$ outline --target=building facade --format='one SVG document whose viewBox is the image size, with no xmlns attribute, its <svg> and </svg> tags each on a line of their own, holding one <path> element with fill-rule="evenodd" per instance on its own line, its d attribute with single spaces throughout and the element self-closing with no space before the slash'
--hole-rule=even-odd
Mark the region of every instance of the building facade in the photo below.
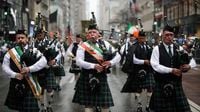
<svg viewBox="0 0 200 112">
<path fill-rule="evenodd" d="M 195 35 L 199 37 L 200 37 L 200 4 L 199 0 L 163 0 L 164 11 L 164 15 L 166 15 L 168 20 L 168 23 L 173 26 L 174 26 L 176 32 L 174 32 L 178 35 L 183 34 L 188 36 Z"/>
<path fill-rule="evenodd" d="M 86 5 L 86 0 L 75 0 L 77 1 L 71 0 L 71 9 L 70 13 L 71 17 L 70 16 L 71 20 L 70 18 L 71 22 L 70 20 L 71 27 L 73 34 L 77 34 L 82 32 L 81 22 L 82 20 L 86 20 L 87 19 L 86 16 L 86 9 L 87 3 Z"/>
<path fill-rule="evenodd" d="M 143 1 L 138 1 L 138 5 L 139 9 L 138 18 L 140 18 L 144 28 L 145 33 L 146 32 L 152 32 L 153 28 L 154 18 L 153 20 L 154 16 L 154 1 L 152 0 L 141 0 Z"/>
</svg>

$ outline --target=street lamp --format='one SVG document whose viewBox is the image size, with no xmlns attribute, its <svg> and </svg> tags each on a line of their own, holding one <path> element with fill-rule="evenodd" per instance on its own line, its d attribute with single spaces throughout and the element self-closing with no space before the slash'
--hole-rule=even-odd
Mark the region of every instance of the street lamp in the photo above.
<svg viewBox="0 0 200 112">
<path fill-rule="evenodd" d="M 157 21 L 154 20 L 153 25 L 153 32 L 156 33 L 156 31 Z"/>
<path fill-rule="evenodd" d="M 8 12 L 7 13 L 5 10 L 4 15 L 7 16 Z"/>
<path fill-rule="evenodd" d="M 30 23 L 31 25 L 35 25 L 35 21 L 31 20 Z"/>
<path fill-rule="evenodd" d="M 152 24 L 157 25 L 157 21 L 153 21 L 155 22 Z"/>
</svg>

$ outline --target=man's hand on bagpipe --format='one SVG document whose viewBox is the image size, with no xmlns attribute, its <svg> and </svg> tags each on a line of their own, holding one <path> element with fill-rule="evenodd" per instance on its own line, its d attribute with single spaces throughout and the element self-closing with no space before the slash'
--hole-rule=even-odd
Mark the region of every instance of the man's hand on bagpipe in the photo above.
<svg viewBox="0 0 200 112">
<path fill-rule="evenodd" d="M 21 73 L 17 73 L 15 77 L 16 79 L 21 80 L 25 77 L 30 73 L 30 69 L 27 67 L 23 67 L 20 72 Z"/>
<path fill-rule="evenodd" d="M 24 75 L 20 73 L 17 73 L 15 76 L 16 79 L 21 80 L 24 78 Z"/>
<path fill-rule="evenodd" d="M 21 71 L 21 74 L 26 74 L 30 73 L 30 69 L 27 67 L 23 67 Z"/>
<path fill-rule="evenodd" d="M 183 72 L 185 72 L 189 71 L 191 67 L 190 66 L 189 64 L 184 64 L 180 66 L 180 70 Z"/>
<path fill-rule="evenodd" d="M 105 69 L 104 68 L 102 65 L 98 64 L 95 65 L 95 70 L 97 70 L 97 72 L 101 72 Z"/>
<path fill-rule="evenodd" d="M 104 61 L 102 64 L 102 66 L 106 69 L 110 67 L 111 67 L 111 65 L 110 61 Z"/>
<path fill-rule="evenodd" d="M 100 64 L 96 64 L 95 67 L 95 71 L 96 69 L 98 73 L 103 72 L 107 72 L 105 73 L 109 72 L 107 71 L 110 66 L 111 68 L 111 64 L 110 61 L 105 61 Z"/>
</svg>

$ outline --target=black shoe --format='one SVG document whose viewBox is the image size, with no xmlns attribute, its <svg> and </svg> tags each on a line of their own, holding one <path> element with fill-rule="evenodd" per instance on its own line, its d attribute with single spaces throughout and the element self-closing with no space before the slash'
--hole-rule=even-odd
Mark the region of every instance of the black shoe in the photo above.
<svg viewBox="0 0 200 112">
<path fill-rule="evenodd" d="M 100 107 L 95 107 L 95 112 L 101 112 L 101 111 Z"/>
<path fill-rule="evenodd" d="M 47 107 L 47 112 L 53 112 L 53 111 L 52 107 Z"/>
<path fill-rule="evenodd" d="M 61 87 L 59 86 L 57 86 L 56 89 L 56 91 L 59 91 L 57 92 L 61 91 Z"/>
<path fill-rule="evenodd" d="M 46 109 L 42 109 L 41 112 L 47 112 L 47 110 Z"/>
<path fill-rule="evenodd" d="M 149 107 L 146 107 L 146 112 L 151 112 Z"/>
<path fill-rule="evenodd" d="M 138 107 L 136 112 L 143 112 L 142 109 L 142 107 Z"/>
</svg>

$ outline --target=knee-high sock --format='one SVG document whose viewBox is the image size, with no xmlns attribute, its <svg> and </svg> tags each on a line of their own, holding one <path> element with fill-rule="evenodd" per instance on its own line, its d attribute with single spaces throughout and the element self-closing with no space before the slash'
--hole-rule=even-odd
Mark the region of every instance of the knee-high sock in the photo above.
<svg viewBox="0 0 200 112">
<path fill-rule="evenodd" d="M 44 94 L 43 94 L 38 102 L 40 110 L 41 109 L 42 110 L 46 109 L 45 101 L 45 97 Z"/>
<path fill-rule="evenodd" d="M 147 107 L 149 107 L 150 99 L 152 95 L 152 92 L 147 92 Z"/>
<path fill-rule="evenodd" d="M 45 88 L 43 91 L 43 93 L 40 99 L 39 103 L 40 107 L 39 105 L 40 109 L 44 110 L 42 109 L 46 109 L 47 104 L 46 100 L 47 98 L 46 99 L 47 96 L 47 92 Z"/>
<path fill-rule="evenodd" d="M 135 97 L 136 103 L 139 105 L 137 106 L 141 106 L 141 93 L 136 93 L 135 95 L 136 99 Z"/>
<path fill-rule="evenodd" d="M 80 75 L 79 73 L 75 73 L 74 76 L 75 74 L 75 80 L 77 81 L 79 79 Z"/>
<path fill-rule="evenodd" d="M 47 100 L 46 98 L 47 102 L 48 107 L 51 107 L 51 105 L 53 101 L 53 99 L 54 91 L 50 91 L 52 92 L 47 92 Z"/>
<path fill-rule="evenodd" d="M 46 109 L 47 105 L 47 91 L 48 90 L 44 89 L 43 94 L 41 97 L 40 101 L 41 107 L 41 109 Z"/>
<path fill-rule="evenodd" d="M 61 77 L 60 76 L 56 76 L 56 83 L 59 87 L 60 85 Z"/>
<path fill-rule="evenodd" d="M 93 112 L 93 109 L 91 108 L 85 108 L 85 112 Z"/>
<path fill-rule="evenodd" d="M 109 112 L 109 109 L 101 109 L 101 112 Z"/>
</svg>

